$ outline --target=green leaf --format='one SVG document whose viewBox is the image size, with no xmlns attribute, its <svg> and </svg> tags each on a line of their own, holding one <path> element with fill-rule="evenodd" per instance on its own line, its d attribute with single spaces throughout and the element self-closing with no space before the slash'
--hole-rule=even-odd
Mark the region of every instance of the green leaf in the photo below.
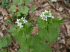
<svg viewBox="0 0 70 52">
<path fill-rule="evenodd" d="M 38 25 L 38 27 L 42 28 L 46 28 L 47 24 L 48 24 L 47 21 L 43 20 L 39 18 L 40 19 L 36 20 Z"/>
<path fill-rule="evenodd" d="M 33 11 L 36 9 L 34 8 L 36 7 L 32 6 L 29 8 Z"/>
<path fill-rule="evenodd" d="M 22 13 L 18 12 L 14 15 L 19 16 L 21 16 L 21 14 Z"/>
<path fill-rule="evenodd" d="M 5 36 L 8 43 L 12 42 L 11 41 L 11 39 L 10 35 L 7 35 Z"/>
<path fill-rule="evenodd" d="M 3 47 L 7 46 L 7 42 L 6 37 L 3 37 L 2 40 L 2 47 Z"/>
<path fill-rule="evenodd" d="M 7 20 L 6 24 L 12 23 L 11 22 L 11 20 Z"/>
<path fill-rule="evenodd" d="M 6 50 L 2 49 L 0 49 L 0 52 L 8 52 Z"/>
<path fill-rule="evenodd" d="M 9 2 L 6 0 L 0 0 L 4 3 Z"/>
<path fill-rule="evenodd" d="M 2 46 L 2 40 L 0 38 L 0 49 Z"/>
<path fill-rule="evenodd" d="M 33 37 L 33 42 L 34 40 L 33 45 L 31 48 L 34 50 L 31 52 L 52 52 L 52 51 L 51 47 L 44 42 L 44 40 L 41 40 L 37 35 Z"/>
<path fill-rule="evenodd" d="M 0 39 L 0 48 L 3 47 L 7 46 L 8 45 L 6 44 L 11 42 L 11 37 L 7 35 L 6 36 Z"/>
<path fill-rule="evenodd" d="M 18 3 L 20 3 L 24 1 L 22 0 L 13 0 L 13 2 Z"/>
<path fill-rule="evenodd" d="M 16 12 L 16 6 L 14 5 L 13 4 L 10 8 L 10 9 L 12 12 Z"/>
<path fill-rule="evenodd" d="M 33 27 L 32 29 L 32 24 L 30 23 L 26 23 L 23 28 L 19 29 L 21 28 L 16 27 L 9 30 L 10 33 L 14 38 L 15 39 L 18 41 L 19 41 L 20 49 L 19 48 L 18 52 L 24 52 L 29 51 L 29 47 L 33 45 L 33 40 L 31 36 L 28 34 L 31 34 Z"/>
<path fill-rule="evenodd" d="M 25 0 L 25 3 L 26 5 L 30 3 L 30 0 Z"/>
<path fill-rule="evenodd" d="M 33 18 L 33 15 L 30 16 Z"/>
<path fill-rule="evenodd" d="M 28 13 L 28 7 L 26 6 L 23 7 L 23 12 L 21 13 L 26 14 Z"/>
<path fill-rule="evenodd" d="M 43 39 L 47 39 L 45 40 L 48 41 L 50 43 L 54 42 L 54 40 L 56 40 L 59 35 L 59 33 L 60 23 L 65 19 L 59 20 L 58 18 L 54 18 L 54 19 L 48 17 L 47 20 L 48 21 L 45 21 L 39 18 L 37 21 L 38 27 L 40 27 L 38 34 L 40 34 L 38 36 Z"/>
<path fill-rule="evenodd" d="M 23 14 L 27 14 L 28 12 L 28 7 L 26 6 L 25 5 L 22 9 L 20 5 L 19 7 L 18 5 L 19 11 L 20 12 Z"/>
</svg>

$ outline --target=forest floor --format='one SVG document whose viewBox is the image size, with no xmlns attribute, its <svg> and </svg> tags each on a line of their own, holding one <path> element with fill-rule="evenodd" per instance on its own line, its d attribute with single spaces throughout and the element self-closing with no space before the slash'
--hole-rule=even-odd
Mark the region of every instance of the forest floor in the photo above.
<svg viewBox="0 0 70 52">
<path fill-rule="evenodd" d="M 33 22 L 37 20 L 41 13 L 41 10 L 49 10 L 50 9 L 54 17 L 58 17 L 60 19 L 65 18 L 65 21 L 64 19 L 60 26 L 60 27 L 59 31 L 60 29 L 59 36 L 57 39 L 58 40 L 56 40 L 52 43 L 50 45 L 53 51 L 54 52 L 70 52 L 70 5 L 67 5 L 68 2 L 69 4 L 70 0 L 69 3 L 68 0 L 58 0 L 55 2 L 51 2 L 48 0 L 31 0 L 31 1 L 28 5 L 28 7 L 33 6 L 35 6 L 35 11 L 34 12 L 30 11 L 29 12 L 29 16 L 30 14 L 33 15 L 33 18 L 31 18 L 30 17 L 29 22 Z M 0 8 L 0 38 L 1 38 L 6 35 L 7 35 L 11 34 L 6 31 L 12 28 L 11 24 L 6 24 L 7 18 L 10 17 L 6 15 L 10 14 L 8 13 L 9 11 L 9 9 L 6 10 L 5 8 L 1 7 Z M 12 38 L 12 40 L 10 44 L 6 47 L 2 47 L 4 48 L 2 49 L 9 50 L 12 52 L 16 52 L 19 48 L 20 47 L 18 42 Z M 38 31 L 39 29 L 36 23 L 35 25 L 34 23 L 33 28 L 33 32 L 31 34 L 32 36 L 38 34 Z M 48 44 L 47 41 L 46 43 Z M 6 16 L 4 16 L 5 14 Z"/>
</svg>

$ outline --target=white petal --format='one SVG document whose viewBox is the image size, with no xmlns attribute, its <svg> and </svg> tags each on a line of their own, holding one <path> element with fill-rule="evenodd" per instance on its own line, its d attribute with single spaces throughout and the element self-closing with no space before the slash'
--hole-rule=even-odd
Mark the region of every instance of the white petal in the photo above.
<svg viewBox="0 0 70 52">
<path fill-rule="evenodd" d="M 49 16 L 47 17 L 51 17 L 53 16 Z"/>
<path fill-rule="evenodd" d="M 47 19 L 46 20 L 47 22 Z"/>
<path fill-rule="evenodd" d="M 24 17 L 20 18 L 23 19 L 23 18 Z"/>
<path fill-rule="evenodd" d="M 47 13 L 49 12 L 45 10 L 46 14 Z"/>
<path fill-rule="evenodd" d="M 53 14 L 49 13 L 50 16 Z"/>
<path fill-rule="evenodd" d="M 43 17 L 44 16 L 44 12 L 42 12 Z"/>
<path fill-rule="evenodd" d="M 43 17 L 42 13 L 40 16 L 41 17 Z"/>
<path fill-rule="evenodd" d="M 51 17 L 54 18 L 54 16 Z"/>
</svg>

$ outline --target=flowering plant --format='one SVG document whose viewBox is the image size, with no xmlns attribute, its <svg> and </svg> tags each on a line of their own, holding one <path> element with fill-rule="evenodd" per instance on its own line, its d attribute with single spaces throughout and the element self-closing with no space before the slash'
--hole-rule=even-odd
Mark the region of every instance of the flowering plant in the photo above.
<svg viewBox="0 0 70 52">
<path fill-rule="evenodd" d="M 26 23 L 27 22 L 28 22 L 25 18 L 25 16 L 23 19 L 23 17 L 20 19 L 16 19 L 18 20 L 14 23 L 17 23 L 17 26 L 21 27 L 20 28 L 24 26 L 22 24 Z"/>
<path fill-rule="evenodd" d="M 50 10 L 48 11 L 44 10 L 46 11 L 42 12 L 40 16 L 42 19 L 47 21 L 47 17 L 51 17 L 54 18 L 54 15 L 53 17 Z"/>
<path fill-rule="evenodd" d="M 32 46 L 32 38 L 29 34 L 32 32 L 33 28 L 32 27 L 32 23 L 29 23 L 25 18 L 25 16 L 23 19 L 23 17 L 20 19 L 16 19 L 18 20 L 14 23 L 18 23 L 16 24 L 18 25 L 13 28 L 9 30 L 9 31 L 14 38 L 15 39 L 18 41 L 19 41 L 20 49 L 19 48 L 18 52 L 27 52 L 25 51 L 29 50 L 29 46 Z M 26 48 L 25 49 L 25 47 L 26 47 Z"/>
<path fill-rule="evenodd" d="M 32 30 L 34 29 L 32 28 L 32 23 L 30 23 L 27 20 L 25 20 L 25 17 L 24 18 L 23 17 L 21 19 L 17 19 L 17 21 L 15 23 L 17 23 L 17 26 L 8 31 L 10 32 L 13 37 L 14 37 L 16 40 L 19 41 L 20 49 L 17 52 L 52 52 L 52 49 L 51 49 L 50 45 L 47 44 L 45 43 L 45 40 L 49 42 L 49 44 L 53 42 L 54 40 L 56 40 L 59 35 L 59 27 L 60 27 L 60 24 L 64 19 L 59 20 L 58 18 L 53 17 L 53 15 L 51 14 L 51 11 L 46 11 L 46 10 L 44 12 L 42 12 L 42 14 L 40 15 L 39 19 L 37 19 L 37 23 L 39 28 L 38 35 L 35 35 L 35 36 L 31 36 L 29 34 L 31 34 Z M 18 27 L 18 26 L 20 26 Z M 19 28 L 19 27 L 21 27 Z M 14 32 L 15 31 L 15 32 Z"/>
<path fill-rule="evenodd" d="M 38 20 L 37 21 L 38 27 L 40 27 L 38 34 L 40 34 L 38 36 L 44 40 L 45 38 L 47 42 L 48 41 L 50 43 L 52 43 L 56 38 L 57 40 L 58 35 L 59 37 L 59 32 L 60 24 L 64 19 L 59 20 L 58 18 L 54 17 L 53 16 L 51 13 L 51 11 L 48 11 L 44 10 L 46 11 L 42 12 Z"/>
</svg>

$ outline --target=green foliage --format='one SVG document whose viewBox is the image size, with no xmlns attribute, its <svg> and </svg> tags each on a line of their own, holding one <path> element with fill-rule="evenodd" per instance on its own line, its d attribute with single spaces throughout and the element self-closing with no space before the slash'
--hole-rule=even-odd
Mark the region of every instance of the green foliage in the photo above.
<svg viewBox="0 0 70 52">
<path fill-rule="evenodd" d="M 6 50 L 2 49 L 0 49 L 0 52 L 8 52 Z"/>
<path fill-rule="evenodd" d="M 28 23 L 24 23 L 21 21 L 18 22 L 22 22 L 23 27 L 21 28 L 20 28 L 17 26 L 14 27 L 16 28 L 13 28 L 10 30 L 9 31 L 14 38 L 18 41 L 19 41 L 20 49 L 16 52 L 28 52 L 26 51 L 31 52 L 52 52 L 52 50 L 49 44 L 48 46 L 44 41 L 45 40 L 49 42 L 50 43 L 51 43 L 55 40 L 56 40 L 59 35 L 59 33 L 60 23 L 65 19 L 60 20 L 57 18 L 47 17 L 47 21 L 43 20 L 40 18 L 37 20 L 38 27 L 40 27 L 38 34 L 38 35 L 33 36 L 33 37 L 28 34 L 31 34 L 32 30 L 33 30 L 32 25 L 32 23 L 26 22 Z"/>
<path fill-rule="evenodd" d="M 9 8 L 11 4 L 12 3 L 7 1 L 9 0 L 1 0 L 2 3 L 1 6 L 7 9 L 8 8 Z"/>
<path fill-rule="evenodd" d="M 18 6 L 19 10 L 19 12 L 21 12 L 23 14 L 27 14 L 28 12 L 28 7 L 26 6 L 20 7 L 22 6 Z"/>
<path fill-rule="evenodd" d="M 11 20 L 7 20 L 6 24 L 10 24 L 11 22 Z"/>
<path fill-rule="evenodd" d="M 39 35 L 35 35 L 33 38 L 33 46 L 30 47 L 34 50 L 31 52 L 52 52 L 52 51 L 51 47 L 44 42 L 44 40 L 43 40 L 39 37 L 37 36 Z"/>
<path fill-rule="evenodd" d="M 30 3 L 30 0 L 24 0 L 26 5 Z"/>
<path fill-rule="evenodd" d="M 7 0 L 0 0 L 3 2 L 1 3 L 9 2 Z"/>
<path fill-rule="evenodd" d="M 7 35 L 6 36 L 0 39 L 0 48 L 3 47 L 7 46 L 8 45 L 6 44 L 11 42 L 11 37 Z"/>
<path fill-rule="evenodd" d="M 47 21 L 43 20 L 40 18 L 37 20 L 38 27 L 40 27 L 38 34 L 40 34 L 38 36 L 43 39 L 47 39 L 45 40 L 48 41 L 50 43 L 51 43 L 55 40 L 56 40 L 59 35 L 59 32 L 60 24 L 63 20 L 64 19 L 60 20 L 57 18 L 51 19 L 53 18 L 48 18 L 48 20 Z"/>
<path fill-rule="evenodd" d="M 65 19 L 60 20 L 57 18 L 52 18 L 51 14 L 50 12 L 43 14 L 46 15 L 50 16 L 49 15 L 49 13 L 51 17 L 48 17 L 47 16 L 47 20 L 44 20 L 46 17 L 43 19 L 39 18 L 37 21 L 38 27 L 40 28 L 38 34 L 39 35 L 31 36 L 30 35 L 33 29 L 32 23 L 26 22 L 27 23 L 22 22 L 22 20 L 18 22 L 20 23 L 21 22 L 23 26 L 22 28 L 21 28 L 17 26 L 13 25 L 14 28 L 11 29 L 7 32 L 11 32 L 10 33 L 14 38 L 15 39 L 19 42 L 20 48 L 17 52 L 52 52 L 52 50 L 50 46 L 50 45 L 47 44 L 43 41 L 45 40 L 49 42 L 50 43 L 51 43 L 55 40 L 56 40 L 59 35 L 59 33 L 60 23 Z M 11 16 L 12 17 L 13 17 L 14 19 L 12 20 L 17 19 L 15 18 L 14 17 L 18 17 L 24 15 L 22 16 L 27 16 L 28 15 L 28 11 L 29 11 L 28 7 L 24 5 L 21 7 L 21 5 L 18 6 L 19 11 L 17 13 L 16 10 L 16 5 L 11 5 L 10 9 L 11 11 L 12 12 L 13 12 Z M 6 44 L 11 42 L 11 37 L 7 35 L 6 36 L 0 39 L 0 48 L 1 48 L 6 46 L 8 45 Z M 26 5 L 30 3 L 30 0 L 13 0 L 13 3 L 22 3 L 24 1 Z M 6 0 L 2 0 L 2 3 L 7 3 L 3 5 L 5 6 L 3 7 L 7 6 L 8 1 Z M 33 11 L 36 9 L 34 8 L 36 7 L 32 6 L 29 8 Z M 7 52 L 5 50 L 1 49 L 0 50 L 0 52 Z M 8 19 L 7 24 L 11 23 L 10 19 L 9 21 Z M 46 10 L 45 12 L 47 12 Z M 31 16 L 32 18 L 32 15 Z"/>
<path fill-rule="evenodd" d="M 17 27 L 13 28 L 10 30 L 9 31 L 14 38 L 18 41 L 19 41 L 20 49 L 19 48 L 18 52 L 25 52 L 30 50 L 29 47 L 32 46 L 32 42 L 33 42 L 32 38 L 29 34 L 31 33 L 33 28 L 32 27 L 31 25 L 33 24 L 26 22 L 28 23 L 23 24 L 23 28 L 20 28 L 16 26 Z"/>
<path fill-rule="evenodd" d="M 18 12 L 15 14 L 17 17 L 21 16 L 21 14 L 22 13 Z"/>
<path fill-rule="evenodd" d="M 33 15 L 29 16 L 33 18 Z"/>
<path fill-rule="evenodd" d="M 14 12 L 16 11 L 16 6 L 14 5 L 13 4 L 10 8 L 11 11 Z"/>
<path fill-rule="evenodd" d="M 34 8 L 36 7 L 32 6 L 29 8 L 33 11 L 36 9 Z"/>
<path fill-rule="evenodd" d="M 31 26 L 32 24 L 31 23 L 26 23 L 23 28 L 20 28 L 16 26 L 15 28 L 13 28 L 11 30 L 8 31 L 11 33 L 12 36 L 14 37 L 16 40 L 19 41 L 20 49 L 17 52 L 27 52 L 28 50 L 29 52 L 52 52 L 52 50 L 51 49 L 50 46 L 45 43 L 44 40 L 42 40 L 41 38 L 36 35 L 36 36 L 33 37 L 29 35 L 32 32 L 32 26 Z M 29 48 L 29 47 L 31 47 Z M 31 49 L 30 49 L 31 48 Z"/>
<path fill-rule="evenodd" d="M 21 13 L 25 15 L 28 14 L 29 9 L 28 8 L 27 6 L 22 6 L 24 7 L 18 6 L 19 12 L 18 12 L 15 14 L 19 16 L 21 15 Z M 30 0 L 13 0 L 13 2 L 18 3 L 20 3 L 24 1 L 26 5 L 30 3 Z M 14 12 L 16 11 L 16 6 L 14 5 L 13 4 L 10 8 L 11 11 Z M 30 7 L 33 12 L 35 9 L 35 8 L 36 7 L 32 6 Z M 18 15 L 18 14 L 19 14 L 20 15 Z"/>
<path fill-rule="evenodd" d="M 13 0 L 14 3 L 19 3 L 23 2 L 23 0 Z"/>
</svg>

